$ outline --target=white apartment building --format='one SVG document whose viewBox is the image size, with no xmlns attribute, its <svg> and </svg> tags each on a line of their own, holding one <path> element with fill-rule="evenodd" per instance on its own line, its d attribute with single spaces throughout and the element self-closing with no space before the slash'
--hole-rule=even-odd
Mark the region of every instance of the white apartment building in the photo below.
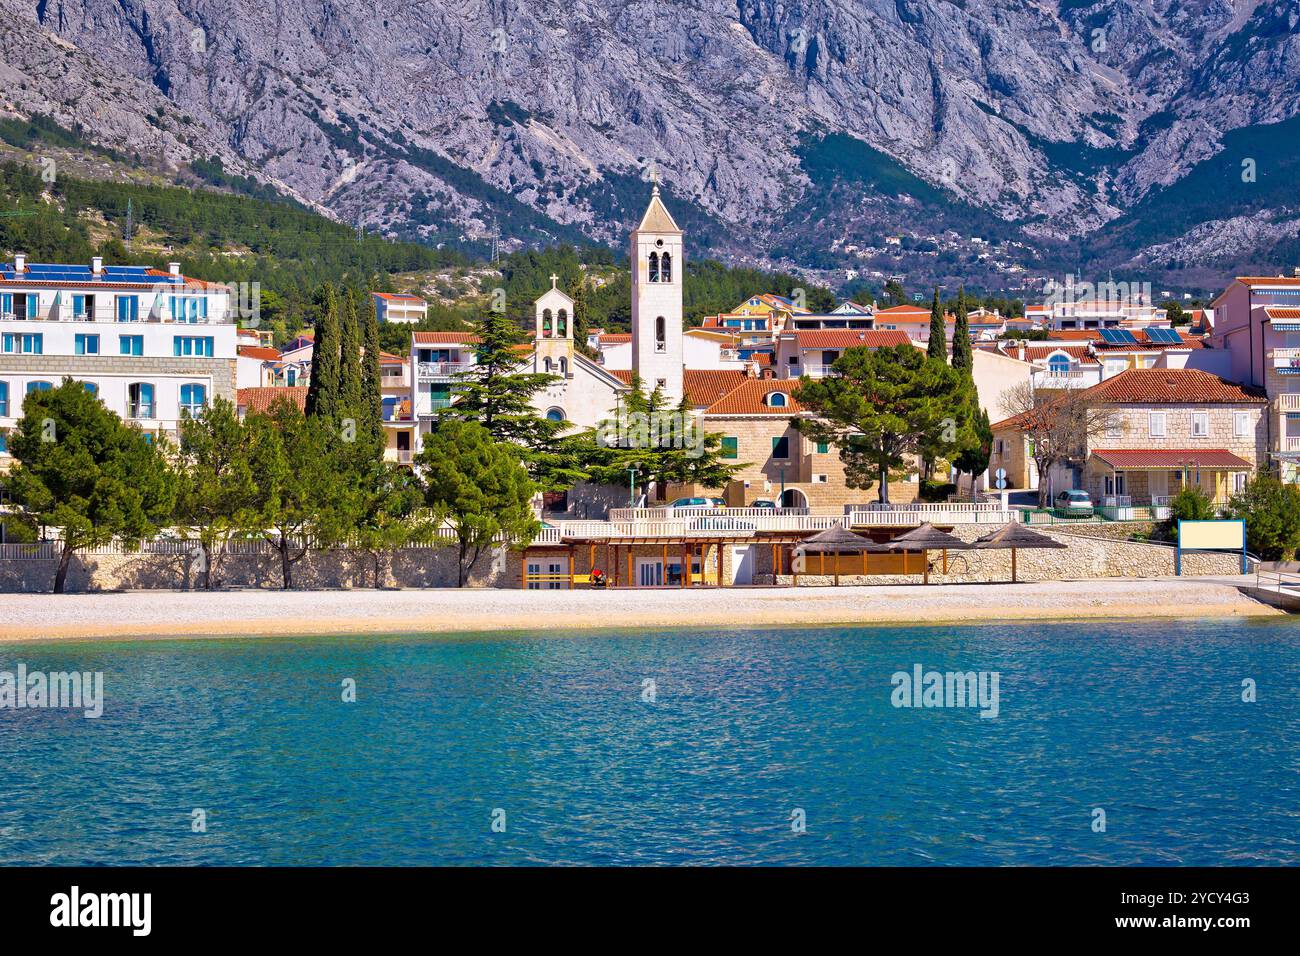
<svg viewBox="0 0 1300 956">
<path fill-rule="evenodd" d="M 142 266 L 105 266 L 98 256 L 88 265 L 35 264 L 19 253 L 11 263 L 0 263 L 0 462 L 8 460 L 6 433 L 21 419 L 23 399 L 30 392 L 54 387 L 67 377 L 84 383 L 110 410 L 147 431 L 176 435 L 182 414 L 199 412 L 214 396 L 235 400 L 237 357 L 237 332 L 229 287 L 182 276 L 178 263 L 171 263 L 168 272 Z"/>
<path fill-rule="evenodd" d="M 427 302 L 415 295 L 372 292 L 375 303 L 377 319 L 379 323 L 415 324 L 424 321 L 427 316 Z"/>
</svg>

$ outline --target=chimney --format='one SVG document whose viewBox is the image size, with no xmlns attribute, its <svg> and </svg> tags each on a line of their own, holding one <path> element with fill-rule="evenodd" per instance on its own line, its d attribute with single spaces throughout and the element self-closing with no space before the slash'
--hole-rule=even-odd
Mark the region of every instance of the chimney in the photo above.
<svg viewBox="0 0 1300 956">
<path fill-rule="evenodd" d="M 15 253 L 14 260 L 14 270 L 16 275 L 23 273 L 26 269 L 26 259 L 27 257 L 25 253 Z"/>
<path fill-rule="evenodd" d="M 1025 349 L 1027 340 L 1022 339 L 1018 341 L 1018 358 L 1021 362 L 1025 360 Z"/>
<path fill-rule="evenodd" d="M 98 276 L 103 273 L 103 258 L 100 256 L 94 256 L 91 261 L 91 270 L 93 275 Z"/>
<path fill-rule="evenodd" d="M 170 275 L 176 277 L 180 277 L 180 263 L 175 261 L 167 263 Z"/>
</svg>

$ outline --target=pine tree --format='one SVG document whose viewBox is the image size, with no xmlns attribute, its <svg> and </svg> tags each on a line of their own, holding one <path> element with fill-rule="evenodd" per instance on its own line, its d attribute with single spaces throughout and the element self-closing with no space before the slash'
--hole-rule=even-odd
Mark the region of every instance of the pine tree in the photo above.
<svg viewBox="0 0 1300 956">
<path fill-rule="evenodd" d="M 991 456 L 993 434 L 987 410 L 978 409 L 978 413 L 973 417 L 973 443 L 955 458 L 954 464 L 958 471 L 971 475 L 971 497 L 975 499 L 975 478 L 988 468 Z M 978 400 L 972 387 L 971 401 L 977 406 Z"/>
<path fill-rule="evenodd" d="M 517 341 L 518 328 L 506 314 L 490 311 L 479 322 L 475 364 L 460 376 L 454 387 L 456 400 L 440 414 L 440 418 L 477 422 L 486 428 L 494 442 L 515 446 L 532 480 L 544 491 L 561 490 L 586 477 L 578 462 L 575 440 L 562 436 L 572 425 L 566 421 L 555 421 L 540 415 L 532 403 L 534 395 L 559 378 L 547 373 L 517 371 L 523 360 Z"/>
<path fill-rule="evenodd" d="M 595 351 L 587 343 L 589 332 L 589 307 L 585 277 L 580 275 L 568 286 L 567 293 L 573 301 L 573 322 L 575 346 L 576 350 L 589 358 L 596 359 Z"/>
<path fill-rule="evenodd" d="M 340 343 L 339 401 L 339 416 L 356 420 L 362 417 L 361 337 L 358 320 L 356 296 L 355 290 L 350 289 L 343 298 Z"/>
<path fill-rule="evenodd" d="M 940 299 L 937 285 L 934 291 L 927 348 L 927 354 L 931 357 L 947 361 L 947 343 L 943 308 Z"/>
<path fill-rule="evenodd" d="M 973 371 L 973 352 L 970 340 L 966 300 L 963 287 L 959 289 L 953 338 L 952 353 L 952 367 L 965 370 L 968 375 Z"/>
<path fill-rule="evenodd" d="M 318 296 L 311 373 L 305 411 L 308 416 L 333 419 L 339 418 L 338 394 L 339 390 L 339 355 L 340 333 L 337 298 L 332 285 L 326 282 Z"/>
<path fill-rule="evenodd" d="M 359 433 L 365 434 L 372 443 L 376 457 L 382 457 L 386 440 L 382 422 L 381 351 L 379 330 L 373 296 L 367 293 L 363 301 L 361 321 L 364 344 L 364 353 L 362 363 L 362 399 L 360 412 Z"/>
</svg>

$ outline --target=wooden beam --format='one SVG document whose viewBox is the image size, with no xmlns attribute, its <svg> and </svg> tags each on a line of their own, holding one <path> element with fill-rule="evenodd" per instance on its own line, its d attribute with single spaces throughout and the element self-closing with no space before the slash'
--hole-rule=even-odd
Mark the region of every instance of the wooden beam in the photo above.
<svg viewBox="0 0 1300 956">
<path fill-rule="evenodd" d="M 1013 546 L 1011 550 L 1012 576 L 1012 582 L 1016 584 L 1017 578 L 1017 559 L 1016 550 Z"/>
<path fill-rule="evenodd" d="M 528 583 L 527 558 L 526 550 L 521 552 L 521 567 L 522 589 L 527 589 Z"/>
</svg>

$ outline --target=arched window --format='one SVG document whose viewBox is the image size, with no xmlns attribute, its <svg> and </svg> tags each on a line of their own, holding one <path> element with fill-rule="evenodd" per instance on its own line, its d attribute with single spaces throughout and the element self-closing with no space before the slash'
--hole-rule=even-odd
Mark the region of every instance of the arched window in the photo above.
<svg viewBox="0 0 1300 956">
<path fill-rule="evenodd" d="M 551 421 L 556 422 L 564 421 L 566 416 L 563 410 L 557 407 L 552 407 L 546 411 L 546 418 Z"/>
<path fill-rule="evenodd" d="M 31 394 L 34 392 L 51 390 L 53 386 L 49 381 L 32 381 L 27 384 L 25 394 Z"/>
<path fill-rule="evenodd" d="M 567 375 L 568 371 L 568 363 L 566 357 L 560 357 L 558 360 L 558 370 L 560 375 Z"/>
<path fill-rule="evenodd" d="M 549 373 L 552 371 L 552 361 L 550 357 L 543 357 L 543 366 L 544 372 Z"/>
<path fill-rule="evenodd" d="M 557 314 L 557 327 L 556 334 L 560 337 L 566 337 L 568 334 L 568 315 L 566 309 L 560 308 Z"/>
<path fill-rule="evenodd" d="M 128 417 L 150 419 L 154 417 L 154 386 L 149 383 L 131 383 L 128 387 Z"/>
<path fill-rule="evenodd" d="M 1070 361 L 1068 356 L 1059 353 L 1052 356 L 1049 361 L 1049 370 L 1054 375 L 1064 375 L 1068 373 L 1070 368 Z"/>
<path fill-rule="evenodd" d="M 667 283 L 672 281 L 672 271 L 671 256 L 668 252 L 664 252 L 661 257 L 660 276 L 660 281 Z"/>
<path fill-rule="evenodd" d="M 7 382 L 0 382 L 0 417 L 7 417 L 9 414 L 9 387 Z"/>
<path fill-rule="evenodd" d="M 659 257 L 657 253 L 652 251 L 649 256 L 649 265 L 648 282 L 659 282 Z"/>
<path fill-rule="evenodd" d="M 543 310 L 542 317 L 542 336 L 547 337 L 551 335 L 552 323 L 552 311 L 548 308 Z"/>
<path fill-rule="evenodd" d="M 785 407 L 789 404 L 785 392 L 775 391 L 768 394 L 768 403 L 770 407 Z"/>
<path fill-rule="evenodd" d="M 187 414 L 191 417 L 197 417 L 204 409 L 206 402 L 206 391 L 205 386 L 198 384 L 186 384 L 181 386 L 180 393 L 180 405 L 183 414 Z"/>
<path fill-rule="evenodd" d="M 655 321 L 655 352 L 666 352 L 666 322 L 664 316 L 658 316 Z"/>
</svg>

